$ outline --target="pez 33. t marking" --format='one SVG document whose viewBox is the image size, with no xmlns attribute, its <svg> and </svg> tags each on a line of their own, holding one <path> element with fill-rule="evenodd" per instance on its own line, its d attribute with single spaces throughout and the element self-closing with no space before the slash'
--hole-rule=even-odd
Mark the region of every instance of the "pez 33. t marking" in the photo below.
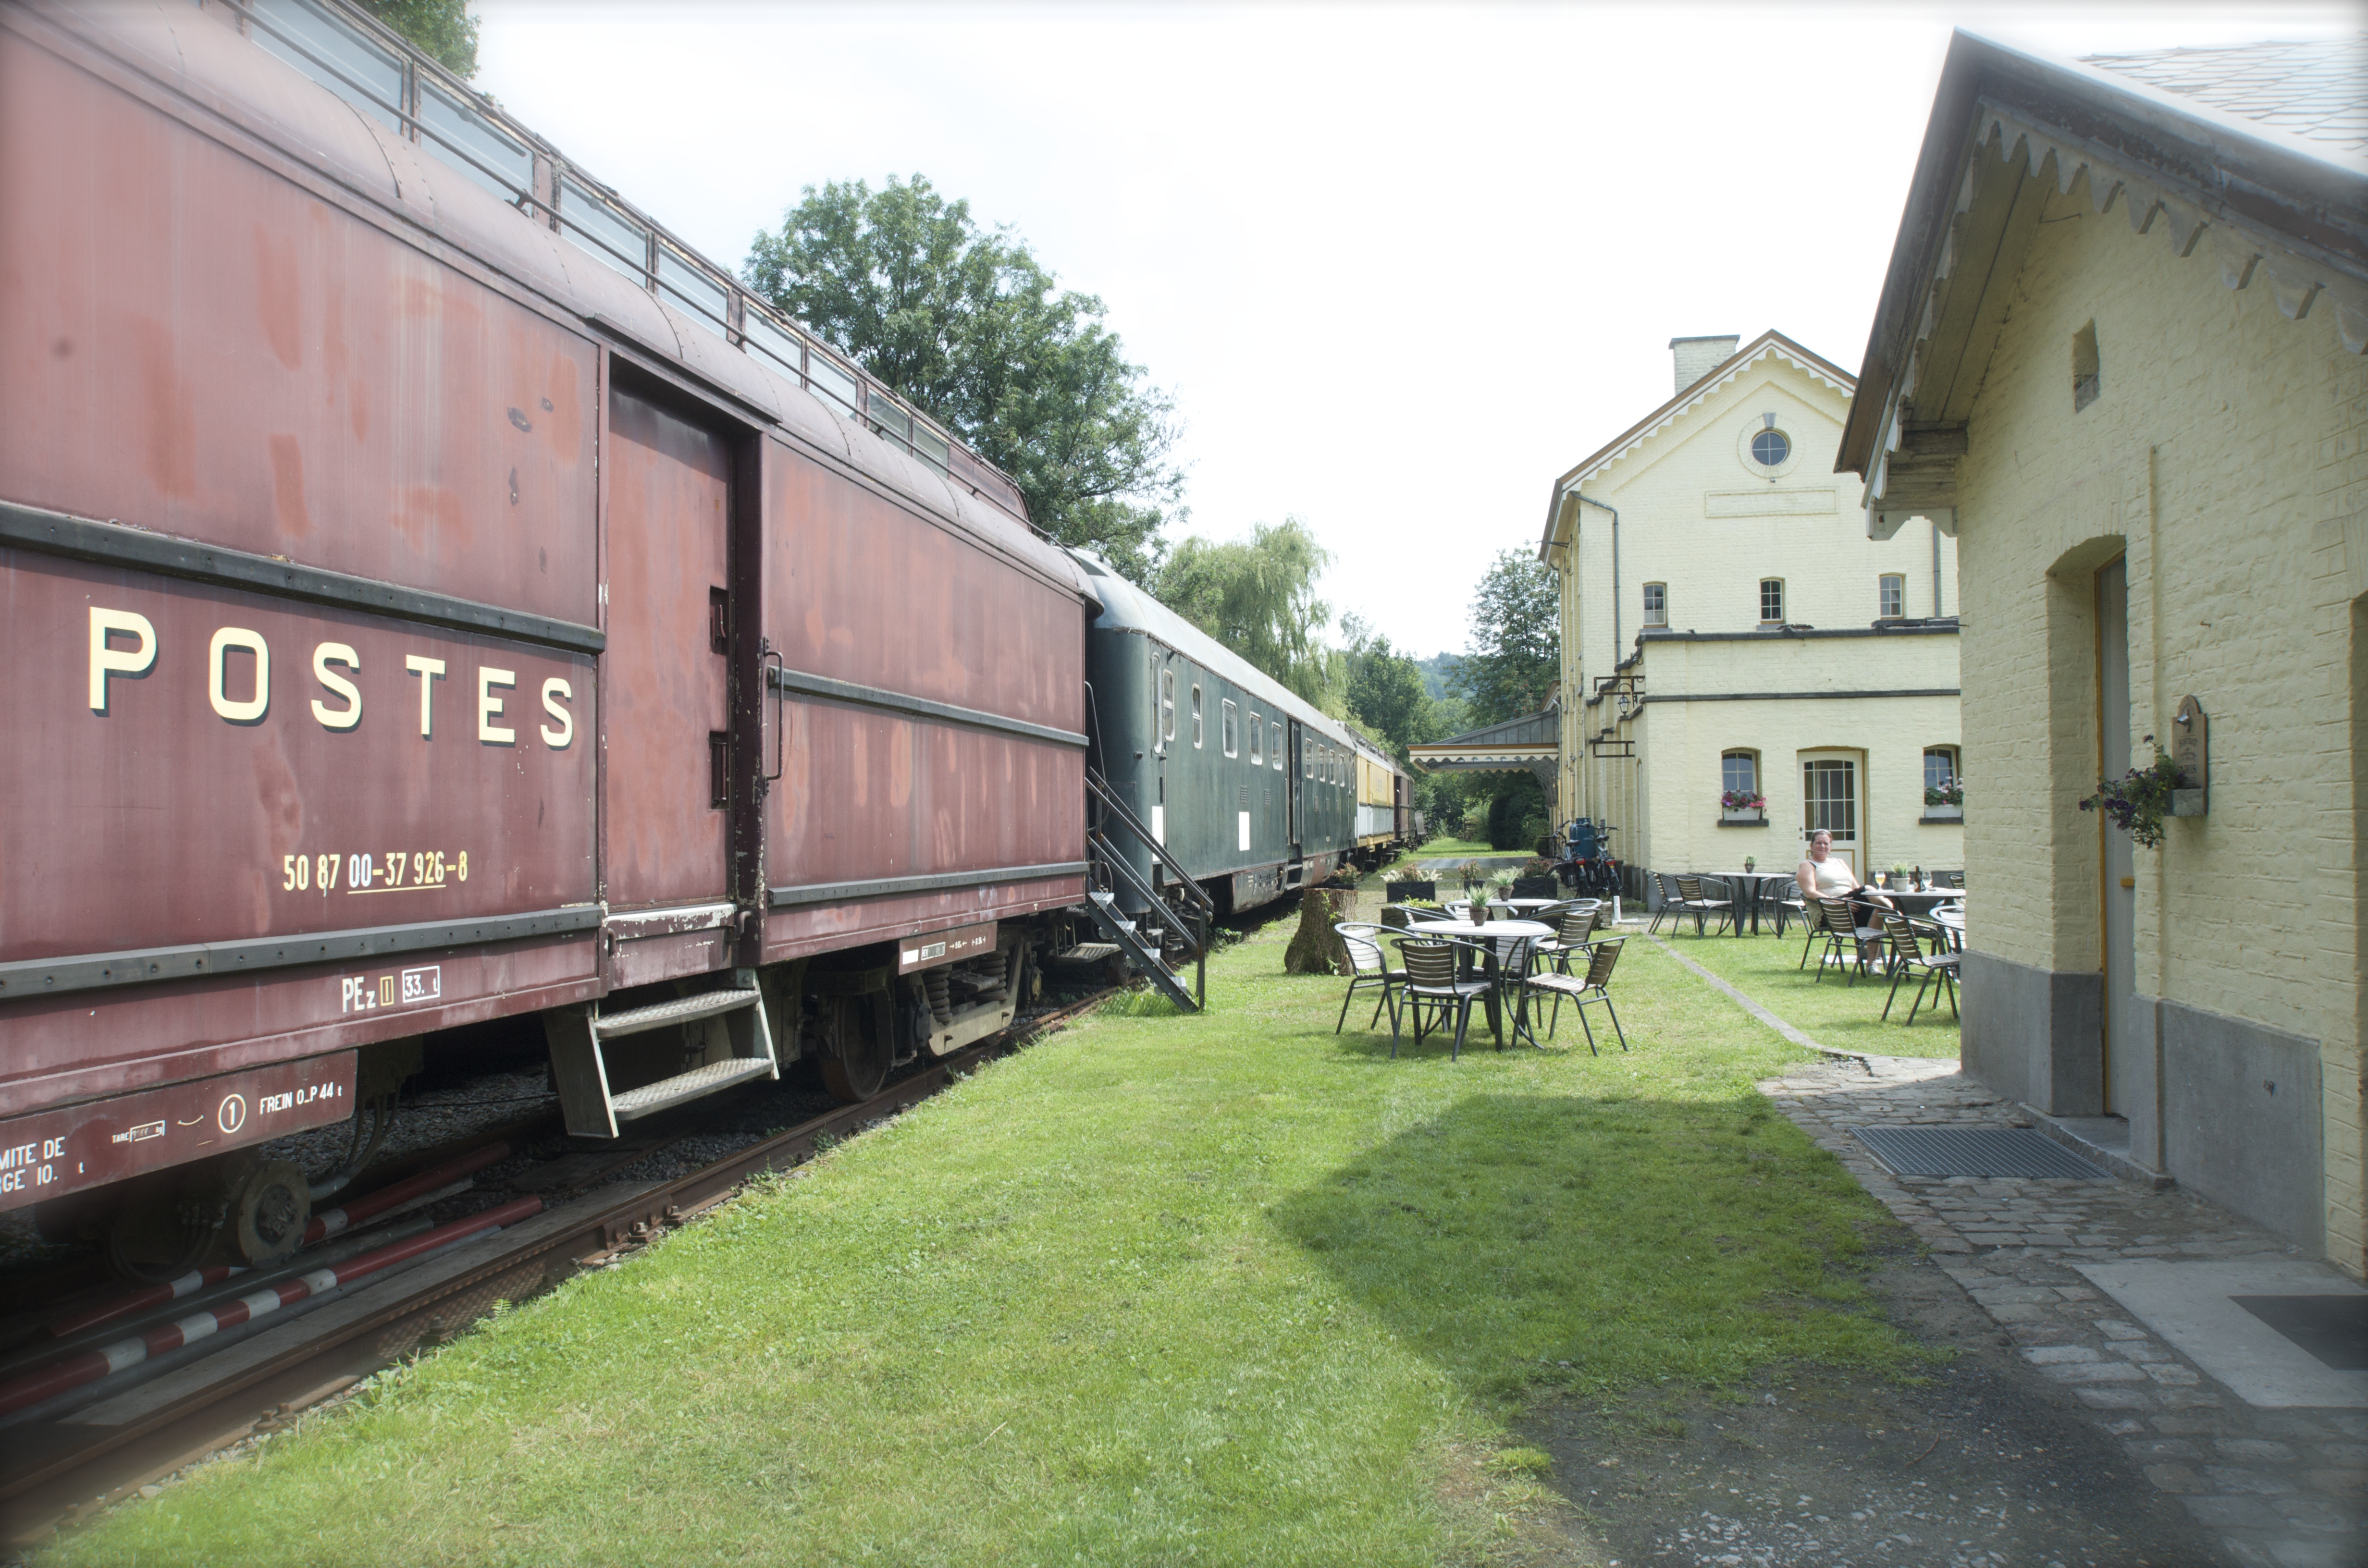
<svg viewBox="0 0 2368 1568">
<path fill-rule="evenodd" d="M 427 965 L 374 975 L 339 977 L 341 994 L 340 1012 L 347 1015 L 385 1008 L 416 1006 L 441 1000 L 440 965 Z"/>
</svg>

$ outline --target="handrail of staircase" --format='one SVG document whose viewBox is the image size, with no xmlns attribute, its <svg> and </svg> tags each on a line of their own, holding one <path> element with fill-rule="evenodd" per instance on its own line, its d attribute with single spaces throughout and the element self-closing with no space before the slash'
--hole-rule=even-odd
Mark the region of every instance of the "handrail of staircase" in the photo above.
<svg viewBox="0 0 2368 1568">
<path fill-rule="evenodd" d="M 1208 922 L 1199 919 L 1187 926 L 1185 913 L 1175 910 L 1157 896 L 1121 858 L 1110 851 L 1101 831 L 1089 829 L 1089 839 L 1102 844 L 1104 861 L 1149 908 L 1159 912 L 1162 923 L 1175 922 L 1180 932 L 1190 937 L 1192 954 L 1196 961 L 1196 975 L 1191 988 L 1196 1007 L 1206 1006 L 1206 956 L 1209 944 Z M 1155 960 L 1181 984 L 1183 979 L 1168 969 L 1164 948 L 1156 932 L 1145 934 L 1157 949 Z"/>
<path fill-rule="evenodd" d="M 1109 868 L 1124 880 L 1126 886 L 1153 909 L 1165 911 L 1167 919 L 1178 918 L 1177 912 L 1170 911 L 1156 892 L 1144 882 L 1122 858 L 1113 853 L 1105 855 Z M 1199 945 L 1205 946 L 1205 933 L 1197 933 Z"/>
<path fill-rule="evenodd" d="M 1214 900 L 1199 884 L 1122 801 L 1119 799 L 1095 769 L 1087 768 L 1086 774 L 1087 786 L 1096 800 L 1118 817 L 1175 877 L 1175 885 L 1184 892 L 1187 901 L 1205 916 L 1213 917 L 1215 911 Z"/>
</svg>

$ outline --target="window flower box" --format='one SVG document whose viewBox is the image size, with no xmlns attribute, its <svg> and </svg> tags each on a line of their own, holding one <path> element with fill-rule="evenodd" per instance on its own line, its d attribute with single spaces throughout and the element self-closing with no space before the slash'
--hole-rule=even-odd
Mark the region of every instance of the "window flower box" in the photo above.
<svg viewBox="0 0 2368 1568">
<path fill-rule="evenodd" d="M 1731 790 L 1722 793 L 1720 825 L 1765 825 L 1766 802 L 1764 796 L 1755 791 Z"/>
<path fill-rule="evenodd" d="M 1920 821 L 1927 823 L 1961 823 L 1963 819 L 1963 804 L 1939 804 L 1928 803 L 1925 807 Z"/>
</svg>

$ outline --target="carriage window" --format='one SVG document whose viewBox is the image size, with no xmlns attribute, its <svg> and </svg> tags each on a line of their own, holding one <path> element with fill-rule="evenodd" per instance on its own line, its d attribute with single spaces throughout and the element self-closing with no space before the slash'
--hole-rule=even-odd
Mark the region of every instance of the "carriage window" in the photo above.
<svg viewBox="0 0 2368 1568">
<path fill-rule="evenodd" d="M 1281 723 L 1278 721 L 1271 723 L 1269 729 L 1269 756 L 1271 767 L 1281 771 L 1285 767 L 1285 761 Z"/>
<path fill-rule="evenodd" d="M 617 213 L 590 190 L 569 179 L 562 181 L 559 207 L 564 237 L 643 288 L 647 286 L 647 235 L 636 225 Z"/>
<path fill-rule="evenodd" d="M 1263 766 L 1262 737 L 1264 733 L 1260 717 L 1253 711 L 1249 714 L 1247 723 L 1247 734 L 1249 748 L 1249 759 L 1254 766 Z"/>
<path fill-rule="evenodd" d="M 1160 737 L 1163 742 L 1173 742 L 1176 731 L 1176 718 L 1175 675 L 1172 670 L 1162 670 L 1159 676 Z"/>
<path fill-rule="evenodd" d="M 1222 699 L 1222 738 L 1224 753 L 1227 757 L 1235 757 L 1238 754 L 1238 723 L 1236 704 L 1230 699 Z"/>
<path fill-rule="evenodd" d="M 1191 685 L 1190 699 L 1192 738 L 1192 744 L 1197 749 L 1204 745 L 1204 720 L 1202 686 L 1197 681 Z"/>
</svg>

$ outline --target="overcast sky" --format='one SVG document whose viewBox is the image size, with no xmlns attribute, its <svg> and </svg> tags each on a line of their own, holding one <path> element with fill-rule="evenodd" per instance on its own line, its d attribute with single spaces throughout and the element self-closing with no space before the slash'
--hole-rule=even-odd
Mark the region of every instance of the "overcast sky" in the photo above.
<svg viewBox="0 0 2368 1568">
<path fill-rule="evenodd" d="M 1535 549 L 1554 479 L 1670 394 L 1669 337 L 1779 329 L 1849 369 L 1857 367 L 1952 27 L 2057 54 L 2328 34 L 2358 28 L 2354 7 L 1867 5 L 1838 8 L 1417 5 L 570 5 L 485 0 L 478 86 L 717 262 L 734 268 L 808 183 L 922 173 L 985 223 L 1009 224 L 1067 286 L 1102 296 L 1133 358 L 1177 400 L 1194 533 L 1223 539 L 1295 515 L 1337 555 L 1325 594 L 1419 655 L 1463 646 L 1469 594 L 1494 551 Z"/>
</svg>

